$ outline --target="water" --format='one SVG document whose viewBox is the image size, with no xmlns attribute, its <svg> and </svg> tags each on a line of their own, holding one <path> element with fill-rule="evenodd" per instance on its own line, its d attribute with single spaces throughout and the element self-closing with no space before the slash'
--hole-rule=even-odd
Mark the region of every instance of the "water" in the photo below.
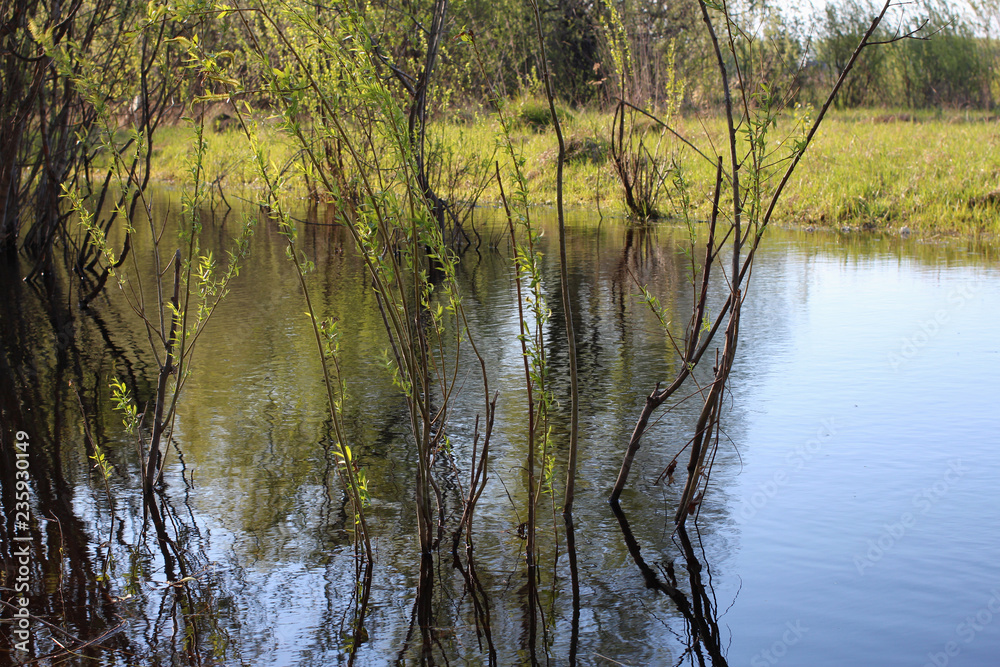
<svg viewBox="0 0 1000 667">
<path fill-rule="evenodd" d="M 333 464 L 324 394 L 303 303 L 278 235 L 261 230 L 248 265 L 203 337 L 183 399 L 165 476 L 166 495 L 191 558 L 187 585 L 172 586 L 155 544 L 131 556 L 142 519 L 136 453 L 110 406 L 107 383 L 115 373 L 147 401 L 156 375 L 142 329 L 113 291 L 87 315 L 65 310 L 61 300 L 5 280 L 3 409 L 5 449 L 15 428 L 32 435 L 34 507 L 31 610 L 82 640 L 96 639 L 79 664 L 348 664 L 349 645 L 360 638 L 354 665 L 410 664 L 420 661 L 420 631 L 412 626 L 420 570 L 412 496 L 415 462 L 406 443 L 406 407 L 383 367 L 385 339 L 374 301 L 343 229 L 310 225 L 302 234 L 318 266 L 309 283 L 321 311 L 340 317 L 348 395 L 344 412 L 349 438 L 371 481 L 376 560 L 363 638 L 351 633 L 357 587 L 350 524 Z M 692 537 L 725 656 L 731 665 L 988 665 L 1000 654 L 1000 583 L 998 411 L 1000 277 L 992 248 L 773 230 L 755 264 L 712 482 Z M 542 613 L 535 658 L 549 664 L 697 665 L 685 619 L 669 597 L 647 587 L 606 499 L 646 394 L 675 372 L 671 352 L 654 318 L 636 299 L 630 270 L 683 322 L 691 299 L 680 232 L 665 225 L 643 233 L 578 217 L 571 220 L 570 279 L 578 321 L 582 411 L 575 526 L 580 582 L 580 615 L 574 615 L 565 530 L 551 509 L 561 504 L 569 389 L 556 382 L 554 496 L 542 496 L 539 534 Z M 472 330 L 499 396 L 490 480 L 477 514 L 475 562 L 498 665 L 530 664 L 522 538 L 517 528 L 525 519 L 525 404 L 514 291 L 506 248 L 466 253 L 460 273 Z M 653 482 L 689 436 L 697 406 L 692 400 L 655 422 L 644 439 L 621 503 L 641 555 L 662 580 L 673 561 L 681 590 L 690 595 L 685 555 L 669 527 L 680 489 Z M 487 664 L 489 654 L 465 580 L 445 545 L 436 564 L 432 661 L 443 664 Z M 469 446 L 483 395 L 471 373 L 451 413 L 455 465 L 438 468 L 448 523 L 455 525 L 468 479 Z M 553 316 L 547 338 L 555 379 L 566 365 L 553 228 L 546 222 L 545 288 Z M 85 454 L 81 402 L 94 437 L 101 439 L 116 470 L 111 489 L 117 528 L 109 534 L 109 501 Z M 5 569 L 12 577 L 11 478 L 3 474 Z M 35 622 L 33 655 L 58 653 L 63 636 Z M 108 586 L 94 583 L 109 550 L 116 557 Z M 142 570 L 138 590 L 124 587 L 130 564 Z M 231 221 L 208 226 L 219 242 L 231 232 Z"/>
<path fill-rule="evenodd" d="M 999 455 L 997 449 L 996 373 L 1000 355 L 993 319 L 999 296 L 995 270 L 939 257 L 929 261 L 891 252 L 852 257 L 839 253 L 813 254 L 799 247 L 787 252 L 787 314 L 792 324 L 770 371 L 755 384 L 748 409 L 745 467 L 733 489 L 737 507 L 734 531 L 741 545 L 731 564 L 741 576 L 742 590 L 728 622 L 747 631 L 734 633 L 733 655 L 754 655 L 780 639 L 788 621 L 810 628 L 799 644 L 788 648 L 789 663 L 817 665 L 868 664 L 924 665 L 955 641 L 960 652 L 948 658 L 949 664 L 990 665 L 1000 653 L 1000 629 L 991 623 L 962 626 L 990 605 L 999 610 L 995 497 Z"/>
</svg>

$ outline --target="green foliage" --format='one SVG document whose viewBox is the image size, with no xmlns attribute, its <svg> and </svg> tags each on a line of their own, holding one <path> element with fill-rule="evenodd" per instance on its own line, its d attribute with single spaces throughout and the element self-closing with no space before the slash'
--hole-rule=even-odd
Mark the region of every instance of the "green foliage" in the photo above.
<svg viewBox="0 0 1000 667">
<path fill-rule="evenodd" d="M 848 0 L 840 4 L 828 3 L 825 8 L 820 38 L 816 47 L 816 58 L 822 84 L 828 86 L 835 82 L 847 64 L 856 47 L 868 28 L 874 8 L 872 4 L 861 0 Z M 835 102 L 838 108 L 855 107 L 875 103 L 880 93 L 877 89 L 886 72 L 888 53 L 886 49 L 869 49 L 858 59 L 852 76 L 845 84 Z M 875 34 L 881 40 L 888 36 L 883 29 Z"/>
<path fill-rule="evenodd" d="M 877 41 L 889 41 L 923 27 L 920 39 L 901 39 L 880 49 L 867 49 L 855 65 L 853 76 L 844 86 L 836 102 L 839 109 L 866 106 L 904 106 L 912 108 L 951 107 L 989 107 L 994 100 L 990 82 L 997 76 L 995 60 L 988 40 L 975 34 L 968 14 L 962 13 L 954 4 L 938 0 L 921 0 L 907 5 L 905 13 L 891 17 L 893 23 L 880 26 L 873 37 Z M 815 50 L 814 78 L 819 89 L 832 83 L 843 69 L 877 9 L 871 0 L 846 0 L 827 4 Z M 806 94 L 815 99 L 816 94 L 810 91 Z"/>
<path fill-rule="evenodd" d="M 116 377 L 114 377 L 110 385 L 112 394 L 111 395 L 115 410 L 122 412 L 123 416 L 123 424 L 128 434 L 135 435 L 139 420 L 136 405 L 132 398 L 128 389 L 125 384 Z"/>
<path fill-rule="evenodd" d="M 111 464 L 106 459 L 103 449 L 99 445 L 95 443 L 94 452 L 89 458 L 95 462 L 94 466 L 100 473 L 103 481 L 108 482 L 110 479 L 112 472 Z"/>
<path fill-rule="evenodd" d="M 990 62 L 985 43 L 974 36 L 964 17 L 951 5 L 938 1 L 926 0 L 919 6 L 928 22 L 928 30 L 934 33 L 929 40 L 907 40 L 897 44 L 891 64 L 895 86 L 900 90 L 907 105 L 916 108 L 950 106 L 981 108 L 990 104 Z"/>
<path fill-rule="evenodd" d="M 549 108 L 547 101 L 531 98 L 521 103 L 518 115 L 519 120 L 535 130 L 540 130 L 552 126 L 552 121 Z"/>
<path fill-rule="evenodd" d="M 612 163 L 622 189 L 627 212 L 632 219 L 643 222 L 661 217 L 660 200 L 671 173 L 679 175 L 677 147 L 668 132 L 669 126 L 681 109 L 685 92 L 686 82 L 678 73 L 676 65 L 677 41 L 672 38 L 667 46 L 664 62 L 666 71 L 663 83 L 663 89 L 657 97 L 663 105 L 663 118 L 657 118 L 647 109 L 643 109 L 637 104 L 650 96 L 642 92 L 637 73 L 633 68 L 632 50 L 619 14 L 613 2 L 606 0 L 605 7 L 608 16 L 605 33 L 614 64 L 619 97 L 609 134 Z M 676 201 L 680 202 L 681 208 L 674 212 L 689 221 L 686 194 L 683 189 L 677 191 Z M 673 178 L 674 186 L 683 185 L 683 178 Z"/>
<path fill-rule="evenodd" d="M 670 107 L 680 98 L 686 106 L 715 104 L 718 99 L 711 56 L 696 2 L 660 3 L 647 0 L 603 0 L 597 19 L 601 27 L 599 60 L 592 64 L 594 74 L 591 83 L 606 102 L 622 98 L 649 110 L 661 110 L 670 115 L 679 109 Z"/>
<path fill-rule="evenodd" d="M 245 217 L 223 267 L 212 252 L 201 251 L 202 216 L 211 186 L 205 180 L 203 123 L 194 123 L 194 145 L 190 152 L 186 179 L 189 185 L 182 194 L 182 215 L 174 246 L 145 193 L 153 157 L 151 141 L 158 121 L 151 116 L 149 68 L 171 62 L 178 55 L 164 41 L 179 18 L 155 4 L 148 6 L 149 14 L 127 37 L 133 47 L 141 44 L 144 55 L 153 43 L 162 50 L 163 58 L 141 58 L 137 63 L 141 85 L 137 99 L 142 112 L 123 131 L 117 111 L 107 102 L 106 73 L 75 50 L 71 40 L 49 48 L 56 67 L 74 86 L 82 100 L 96 113 L 90 136 L 79 138 L 90 147 L 97 145 L 106 175 L 101 191 L 94 193 L 87 179 L 73 179 L 61 184 L 68 209 L 79 218 L 85 240 L 79 256 L 95 255 L 90 263 L 102 272 L 91 299 L 109 275 L 115 278 L 123 299 L 145 327 L 158 370 L 148 434 L 139 432 L 140 417 L 125 383 L 115 378 L 111 386 L 114 407 L 123 413 L 123 423 L 136 444 L 142 471 L 143 527 L 137 540 L 145 540 L 146 519 L 152 521 L 162 545 L 168 542 L 166 523 L 154 498 L 156 484 L 164 467 L 164 443 L 171 440 L 182 388 L 188 378 L 197 341 L 247 255 L 254 225 L 252 216 Z M 152 259 L 152 270 L 148 274 L 137 258 L 139 251 L 130 252 L 136 223 L 148 226 L 152 246 L 143 249 Z M 92 456 L 103 475 L 110 502 L 109 465 L 99 444 L 95 444 Z M 116 253 L 108 239 L 116 220 L 125 233 L 124 249 Z M 111 220 L 100 220 L 100 210 L 109 191 L 114 200 Z M 172 43 L 197 44 L 197 38 L 177 37 Z M 162 86 L 173 79 L 173 72 L 156 76 Z M 161 98 L 169 89 L 160 88 L 157 93 Z"/>
<path fill-rule="evenodd" d="M 617 96 L 624 98 L 628 94 L 631 99 L 633 70 L 632 54 L 626 30 L 615 4 L 612 0 L 605 0 L 606 22 L 604 28 L 607 49 L 610 53 L 614 67 L 613 71 L 618 81 L 618 91 Z"/>
<path fill-rule="evenodd" d="M 302 173 L 315 180 L 316 188 L 342 201 L 341 220 L 351 234 L 366 266 L 390 342 L 389 367 L 408 404 L 418 463 L 417 497 L 419 537 L 424 550 L 433 542 L 431 472 L 435 459 L 447 441 L 446 406 L 455 386 L 455 358 L 464 333 L 455 324 L 464 317 L 455 281 L 456 256 L 446 242 L 437 202 L 428 189 L 423 123 L 414 114 L 416 97 L 410 89 L 404 96 L 385 75 L 388 69 L 400 83 L 408 81 L 402 70 L 419 66 L 422 33 L 397 43 L 379 32 L 384 8 L 372 8 L 371 14 L 344 5 L 328 16 L 295 6 L 261 6 L 258 13 L 271 42 L 254 39 L 250 53 L 279 122 L 302 155 Z M 363 511 L 369 493 L 363 469 L 357 467 L 346 443 L 340 418 L 344 389 L 337 366 L 338 335 L 333 318 L 320 318 L 313 307 L 304 277 L 312 265 L 297 246 L 297 230 L 289 213 L 288 173 L 267 160 L 257 125 L 250 121 L 251 107 L 236 107 L 261 184 L 260 204 L 287 242 L 287 252 L 295 264 L 321 354 L 338 448 L 334 453 L 352 501 L 369 557 L 371 553 Z M 207 71 L 233 95 L 240 95 L 245 84 L 226 69 Z M 193 43 L 193 62 L 213 62 Z M 328 170 L 334 146 L 339 153 L 333 160 L 344 169 Z M 280 67 L 273 66 L 272 52 L 284 52 Z"/>
<path fill-rule="evenodd" d="M 334 453 L 342 474 L 346 477 L 353 475 L 357 484 L 359 505 L 355 512 L 355 526 L 361 526 L 361 510 L 370 506 L 370 498 L 367 475 L 365 469 L 360 467 L 354 459 L 350 447 L 341 443 L 337 443 Z"/>
</svg>

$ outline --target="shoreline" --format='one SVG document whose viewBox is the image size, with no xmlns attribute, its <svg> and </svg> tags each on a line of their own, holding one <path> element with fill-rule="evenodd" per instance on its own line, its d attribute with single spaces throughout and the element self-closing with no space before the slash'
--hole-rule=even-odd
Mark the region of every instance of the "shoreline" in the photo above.
<svg viewBox="0 0 1000 667">
<path fill-rule="evenodd" d="M 771 224 L 790 228 L 835 230 L 847 233 L 887 233 L 920 238 L 955 237 L 994 240 L 1000 236 L 1000 123 L 992 116 L 959 111 L 926 113 L 874 111 L 833 112 L 824 123 L 783 192 Z M 586 208 L 617 217 L 627 217 L 621 189 L 606 139 L 611 116 L 583 110 L 569 118 L 564 129 L 569 149 L 564 166 L 564 200 L 568 209 Z M 436 194 L 449 201 L 468 200 L 473 192 L 478 205 L 498 206 L 499 194 L 495 179 L 489 176 L 496 158 L 497 123 L 492 116 L 479 116 L 467 123 L 436 121 L 428 137 L 447 163 Z M 673 166 L 663 174 L 655 206 L 669 219 L 677 212 L 675 183 L 680 173 L 691 201 L 689 216 L 708 218 L 708 192 L 712 167 L 670 137 L 662 139 L 648 127 L 637 126 L 635 131 L 645 143 L 656 148 L 656 164 Z M 246 140 L 239 132 L 207 131 L 206 181 L 225 196 L 249 199 L 256 190 L 253 175 L 242 161 Z M 555 137 L 550 128 L 537 129 L 522 122 L 515 124 L 512 140 L 524 159 L 524 169 L 531 206 L 555 205 Z M 177 125 L 161 128 L 155 136 L 152 181 L 168 187 L 182 187 L 193 128 Z M 719 118 L 682 117 L 675 121 L 676 127 L 701 145 L 719 147 L 724 129 Z M 291 141 L 276 127 L 265 128 L 271 160 L 298 170 Z M 794 118 L 790 115 L 780 118 L 774 136 L 776 161 L 769 179 L 780 179 L 782 141 L 794 142 Z M 304 202 L 308 196 L 301 173 L 288 186 Z"/>
</svg>

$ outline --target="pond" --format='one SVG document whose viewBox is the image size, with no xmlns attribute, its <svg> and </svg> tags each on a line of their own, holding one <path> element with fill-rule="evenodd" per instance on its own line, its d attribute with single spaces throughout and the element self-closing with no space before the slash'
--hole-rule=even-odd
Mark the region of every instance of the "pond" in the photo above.
<svg viewBox="0 0 1000 667">
<path fill-rule="evenodd" d="M 28 548 L 30 652 L 12 654 L 16 637 L 5 628 L 1 662 L 47 656 L 58 664 L 392 665 L 396 664 L 601 665 L 986 665 L 1000 656 L 1000 410 L 1000 276 L 995 248 L 962 242 L 774 229 L 770 231 L 755 262 L 708 495 L 684 539 L 672 531 L 680 484 L 659 482 L 660 474 L 689 438 L 699 407 L 692 399 L 657 417 L 643 440 L 617 516 L 606 502 L 646 395 L 676 372 L 669 342 L 635 287 L 641 281 L 680 322 L 691 307 L 685 230 L 664 224 L 642 229 L 578 213 L 570 218 L 569 271 L 579 344 L 581 403 L 580 458 L 571 536 L 561 518 L 569 405 L 554 223 L 541 211 L 544 288 L 552 315 L 546 335 L 553 385 L 554 475 L 539 504 L 538 606 L 532 616 L 524 560 L 526 399 L 509 247 L 480 213 L 484 245 L 463 255 L 459 275 L 473 335 L 499 398 L 487 485 L 476 514 L 474 562 L 450 542 L 468 484 L 471 438 L 482 399 L 468 348 L 459 351 L 462 375 L 448 430 L 452 450 L 437 467 L 447 534 L 433 562 L 432 627 L 415 628 L 421 571 L 413 495 L 416 462 L 408 441 L 407 407 L 385 366 L 387 343 L 374 297 L 344 228 L 319 224 L 304 226 L 301 239 L 317 267 L 308 280 L 320 312 L 340 318 L 347 437 L 369 479 L 375 556 L 361 631 L 356 626 L 361 600 L 350 512 L 337 477 L 325 393 L 303 300 L 279 234 L 260 228 L 246 267 L 200 341 L 166 461 L 161 497 L 185 563 L 166 563 L 152 536 L 142 541 L 143 509 L 138 456 L 109 395 L 111 377 L 122 378 L 142 404 L 155 390 L 156 369 L 143 328 L 113 288 L 86 313 L 66 306 L 67 297 L 2 276 L 3 559 L 3 618 L 13 624 L 21 554 Z M 15 530 L 17 452 L 30 453 L 31 528 Z M 86 438 L 100 441 L 114 470 L 106 489 L 87 456 Z M 216 218 L 205 229 L 221 248 L 236 223 Z M 690 641 L 694 626 L 717 632 L 719 653 Z M 692 610 L 647 582 L 675 582 Z M 578 585 L 574 591 L 567 537 L 574 537 Z"/>
</svg>

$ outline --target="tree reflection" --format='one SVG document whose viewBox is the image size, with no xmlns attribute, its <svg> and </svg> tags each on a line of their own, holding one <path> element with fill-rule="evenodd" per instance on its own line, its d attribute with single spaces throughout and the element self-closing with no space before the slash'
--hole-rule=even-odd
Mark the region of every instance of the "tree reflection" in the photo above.
<svg viewBox="0 0 1000 667">
<path fill-rule="evenodd" d="M 703 666 L 709 664 L 715 667 L 726 667 L 728 663 L 722 652 L 720 634 L 717 618 L 718 613 L 710 586 L 706 587 L 702 577 L 703 566 L 696 555 L 684 525 L 677 526 L 675 534 L 685 559 L 690 588 L 690 594 L 678 587 L 678 581 L 673 562 L 668 563 L 659 574 L 645 560 L 641 554 L 641 547 L 632 532 L 624 512 L 618 503 L 611 503 L 611 508 L 617 520 L 630 555 L 642 574 L 647 588 L 658 590 L 668 596 L 674 603 L 685 619 L 687 630 L 687 644 L 686 655 L 691 656 L 691 661 Z M 706 663 L 706 653 L 710 661 Z"/>
</svg>

